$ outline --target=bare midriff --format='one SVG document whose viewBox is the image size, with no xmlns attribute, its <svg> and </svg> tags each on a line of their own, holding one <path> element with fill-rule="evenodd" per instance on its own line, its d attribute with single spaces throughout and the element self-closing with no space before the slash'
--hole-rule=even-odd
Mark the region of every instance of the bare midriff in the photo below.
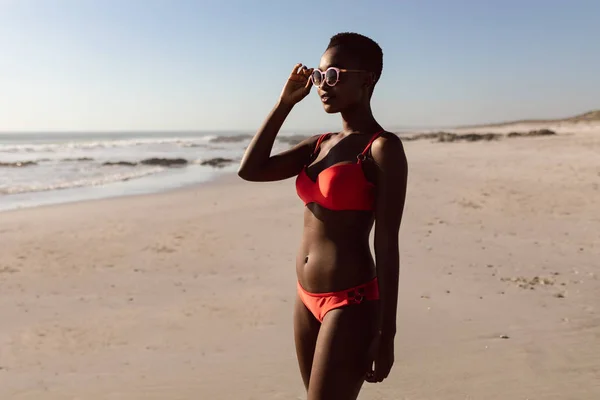
<svg viewBox="0 0 600 400">
<path fill-rule="evenodd" d="M 321 293 L 339 291 L 360 285 L 376 277 L 375 265 L 369 244 L 369 236 L 374 220 L 372 211 L 334 211 L 326 209 L 314 203 L 310 203 L 305 208 L 303 234 L 297 258 L 297 278 L 303 288 L 311 293 Z"/>
</svg>

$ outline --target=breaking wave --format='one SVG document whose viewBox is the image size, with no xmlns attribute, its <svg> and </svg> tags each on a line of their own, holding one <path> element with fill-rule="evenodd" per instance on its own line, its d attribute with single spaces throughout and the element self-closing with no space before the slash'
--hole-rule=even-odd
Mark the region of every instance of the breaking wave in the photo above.
<svg viewBox="0 0 600 400">
<path fill-rule="evenodd" d="M 25 185 L 9 187 L 0 187 L 0 194 L 5 194 L 3 195 L 46 191 L 67 189 L 81 187 L 97 186 L 112 183 L 125 181 L 159 173 L 165 170 L 165 168 L 159 167 L 154 167 L 156 168 L 105 175 L 100 177 L 86 178 L 70 181 L 60 182 L 48 184 L 38 183 L 31 185 Z"/>
</svg>

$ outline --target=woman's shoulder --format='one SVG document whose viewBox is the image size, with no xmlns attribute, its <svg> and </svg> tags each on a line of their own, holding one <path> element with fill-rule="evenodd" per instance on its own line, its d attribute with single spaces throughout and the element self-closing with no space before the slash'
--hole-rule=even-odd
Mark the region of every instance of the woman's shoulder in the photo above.
<svg viewBox="0 0 600 400">
<path fill-rule="evenodd" d="M 394 152 L 403 151 L 403 146 L 401 138 L 396 134 L 392 132 L 388 131 L 382 131 L 378 136 L 372 143 L 372 151 L 379 151 Z"/>
<path fill-rule="evenodd" d="M 404 148 L 401 138 L 397 134 L 387 131 L 383 131 L 373 142 L 371 152 L 373 158 L 376 162 L 381 163 L 389 159 L 402 160 L 406 159 Z"/>
<path fill-rule="evenodd" d="M 401 142 L 399 135 L 390 131 L 385 130 L 383 131 L 382 131 L 374 142 L 374 143 L 378 141 L 382 142 L 388 140 L 397 142 Z"/>
</svg>

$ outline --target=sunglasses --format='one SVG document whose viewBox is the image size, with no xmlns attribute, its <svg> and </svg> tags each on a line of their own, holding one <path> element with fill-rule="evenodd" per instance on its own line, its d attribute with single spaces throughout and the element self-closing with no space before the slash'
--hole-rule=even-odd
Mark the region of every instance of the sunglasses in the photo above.
<svg viewBox="0 0 600 400">
<path fill-rule="evenodd" d="M 357 70 L 341 69 L 334 67 L 329 67 L 324 73 L 318 69 L 313 70 L 311 77 L 312 81 L 315 86 L 320 87 L 324 81 L 328 86 L 335 86 L 339 82 L 339 78 L 340 72 L 369 72 L 364 70 Z"/>
</svg>

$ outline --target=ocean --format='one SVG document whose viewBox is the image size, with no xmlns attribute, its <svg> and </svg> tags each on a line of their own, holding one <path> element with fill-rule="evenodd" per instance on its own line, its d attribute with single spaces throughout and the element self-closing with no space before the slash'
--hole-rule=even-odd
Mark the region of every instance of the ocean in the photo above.
<svg viewBox="0 0 600 400">
<path fill-rule="evenodd" d="M 92 133 L 0 133 L 0 210 L 5 210 L 76 201 L 127 195 L 153 193 L 207 182 L 222 174 L 236 171 L 244 151 L 252 137 L 252 133 L 218 132 L 187 132 L 181 133 L 157 132 Z M 284 133 L 279 137 L 274 147 L 275 152 L 282 151 L 303 137 Z"/>
</svg>

